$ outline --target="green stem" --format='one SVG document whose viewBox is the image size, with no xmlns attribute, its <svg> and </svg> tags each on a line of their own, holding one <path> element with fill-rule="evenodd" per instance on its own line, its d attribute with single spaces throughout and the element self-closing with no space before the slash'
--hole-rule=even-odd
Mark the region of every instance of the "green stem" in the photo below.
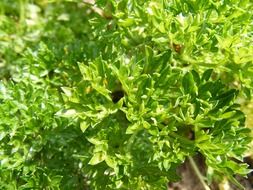
<svg viewBox="0 0 253 190">
<path fill-rule="evenodd" d="M 26 15 L 26 8 L 27 4 L 26 0 L 19 0 L 19 23 L 18 28 L 19 26 L 19 32 L 17 32 L 21 35 L 23 34 L 24 30 Z"/>
<path fill-rule="evenodd" d="M 189 157 L 189 160 L 192 167 L 195 173 L 199 179 L 205 190 L 211 190 L 207 184 L 205 182 L 202 175 L 199 170 L 195 162 L 192 157 Z"/>
<path fill-rule="evenodd" d="M 126 151 L 130 151 L 131 147 L 134 142 L 136 136 L 139 131 L 135 131 L 137 132 L 134 132 L 131 136 L 128 141 L 128 144 L 126 149 L 128 150 Z"/>
<path fill-rule="evenodd" d="M 19 20 L 20 24 L 24 24 L 23 23 L 25 19 L 25 5 L 26 7 L 25 3 L 26 4 L 24 0 L 19 0 L 19 5 L 20 9 L 19 12 L 20 10 L 19 16 Z"/>
<path fill-rule="evenodd" d="M 170 132 L 170 135 L 171 137 L 179 139 L 183 144 L 188 145 L 194 146 L 194 142 L 186 138 L 184 138 L 184 137 L 179 135 L 174 132 Z"/>
<path fill-rule="evenodd" d="M 205 26 L 209 19 L 212 12 L 212 9 L 208 9 L 210 10 L 207 12 L 206 18 L 205 16 L 204 21 L 200 30 L 197 35 L 196 39 L 199 40 L 199 39 L 201 35 L 201 33 L 202 35 L 205 28 Z"/>
</svg>

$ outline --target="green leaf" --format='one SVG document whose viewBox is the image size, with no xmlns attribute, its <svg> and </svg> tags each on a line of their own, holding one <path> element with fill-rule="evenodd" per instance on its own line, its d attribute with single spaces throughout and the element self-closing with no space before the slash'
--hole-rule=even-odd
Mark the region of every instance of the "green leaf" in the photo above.
<svg viewBox="0 0 253 190">
<path fill-rule="evenodd" d="M 111 101 L 111 98 L 109 94 L 112 92 L 110 91 L 104 87 L 93 83 L 92 86 L 95 90 L 105 97 L 110 101 Z"/>
<path fill-rule="evenodd" d="M 205 71 L 202 76 L 202 81 L 208 81 L 210 78 L 213 72 L 213 69 L 209 69 Z"/>
<path fill-rule="evenodd" d="M 236 111 L 229 111 L 231 112 L 227 112 L 221 115 L 220 118 L 224 119 L 231 118 L 232 118 L 232 115 L 233 117 L 236 113 Z"/>
<path fill-rule="evenodd" d="M 186 94 L 190 94 L 194 92 L 195 90 L 195 83 L 193 75 L 192 76 L 191 72 L 187 72 L 184 76 L 182 80 L 182 83 L 184 91 Z"/>
<path fill-rule="evenodd" d="M 85 132 L 86 130 L 89 126 L 89 125 L 86 121 L 82 121 L 81 123 L 80 121 L 80 128 L 82 132 Z"/>
<path fill-rule="evenodd" d="M 106 164 L 110 167 L 114 169 L 116 168 L 117 164 L 117 162 L 115 161 L 113 157 L 109 156 L 107 156 L 105 160 Z"/>
<path fill-rule="evenodd" d="M 133 18 L 128 18 L 124 20 L 123 19 L 119 19 L 118 24 L 119 26 L 128 27 L 134 24 L 135 22 Z"/>
<path fill-rule="evenodd" d="M 78 63 L 79 68 L 81 73 L 83 77 L 83 80 L 88 80 L 88 81 L 92 80 L 92 74 L 91 76 L 92 73 L 90 69 L 85 65 L 82 63 Z"/>
<path fill-rule="evenodd" d="M 132 134 L 141 129 L 142 127 L 139 123 L 135 123 L 129 126 L 128 127 L 126 131 L 126 134 Z"/>
<path fill-rule="evenodd" d="M 72 89 L 67 87 L 61 87 L 61 88 L 66 95 L 67 97 L 71 97 L 72 95 Z"/>
<path fill-rule="evenodd" d="M 96 152 L 98 153 L 94 153 L 94 154 L 90 160 L 88 164 L 92 165 L 96 165 L 102 162 L 106 159 L 106 155 L 102 152 Z"/>
<path fill-rule="evenodd" d="M 59 111 L 54 115 L 68 118 L 72 118 L 77 116 L 78 114 L 78 112 L 74 109 L 70 109 L 66 110 L 64 109 Z"/>
</svg>

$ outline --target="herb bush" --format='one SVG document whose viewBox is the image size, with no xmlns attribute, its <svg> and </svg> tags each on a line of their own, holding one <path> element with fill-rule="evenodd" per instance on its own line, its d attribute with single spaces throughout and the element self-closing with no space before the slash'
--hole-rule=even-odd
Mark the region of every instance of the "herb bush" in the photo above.
<svg viewBox="0 0 253 190">
<path fill-rule="evenodd" d="M 251 130 L 245 126 L 245 116 L 238 102 L 250 102 L 252 97 L 253 75 L 253 49 L 251 45 L 253 41 L 253 3 L 248 0 L 206 1 L 202 0 L 192 1 L 177 0 L 169 1 L 101 0 L 95 1 L 30 1 L 26 0 L 14 1 L 2 0 L 0 4 L 1 9 L 0 26 L 0 150 L 0 189 L 167 189 L 168 182 L 181 180 L 176 171 L 188 158 L 193 162 L 193 155 L 202 155 L 207 166 L 207 178 L 199 176 L 206 190 L 214 178 L 219 181 L 225 176 L 240 188 L 244 188 L 234 179 L 236 174 L 246 176 L 250 171 L 247 165 L 242 162 L 244 154 L 249 148 Z"/>
</svg>

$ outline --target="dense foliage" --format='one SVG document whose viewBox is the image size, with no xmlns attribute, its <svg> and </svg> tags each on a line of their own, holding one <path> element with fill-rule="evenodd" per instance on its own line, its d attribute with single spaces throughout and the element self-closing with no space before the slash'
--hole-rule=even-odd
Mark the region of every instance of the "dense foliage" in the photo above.
<svg viewBox="0 0 253 190">
<path fill-rule="evenodd" d="M 242 162 L 245 151 L 249 148 L 251 130 L 245 126 L 245 116 L 238 102 L 247 103 L 251 101 L 253 85 L 253 3 L 248 0 L 226 0 L 222 1 L 202 0 L 193 1 L 189 0 L 158 1 L 152 0 L 123 0 L 71 1 L 23 0 L 17 1 L 1 0 L 0 5 L 0 169 L 0 189 L 167 189 L 168 182 L 181 180 L 176 171 L 186 159 L 198 154 L 203 156 L 207 166 L 206 183 L 211 183 L 213 179 L 221 180 L 224 176 L 242 188 L 233 175 L 246 176 L 249 171 L 248 166 Z"/>
</svg>

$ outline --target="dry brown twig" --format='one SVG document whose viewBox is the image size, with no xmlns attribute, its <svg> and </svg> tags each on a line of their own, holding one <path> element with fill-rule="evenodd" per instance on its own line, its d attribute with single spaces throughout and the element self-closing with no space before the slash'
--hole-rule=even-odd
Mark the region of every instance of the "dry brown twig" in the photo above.
<svg viewBox="0 0 253 190">
<path fill-rule="evenodd" d="M 95 0 L 83 0 L 83 3 L 87 4 L 92 10 L 93 11 L 102 17 L 106 19 L 112 19 L 112 17 L 111 13 L 109 13 L 106 11 L 96 6 Z"/>
</svg>

